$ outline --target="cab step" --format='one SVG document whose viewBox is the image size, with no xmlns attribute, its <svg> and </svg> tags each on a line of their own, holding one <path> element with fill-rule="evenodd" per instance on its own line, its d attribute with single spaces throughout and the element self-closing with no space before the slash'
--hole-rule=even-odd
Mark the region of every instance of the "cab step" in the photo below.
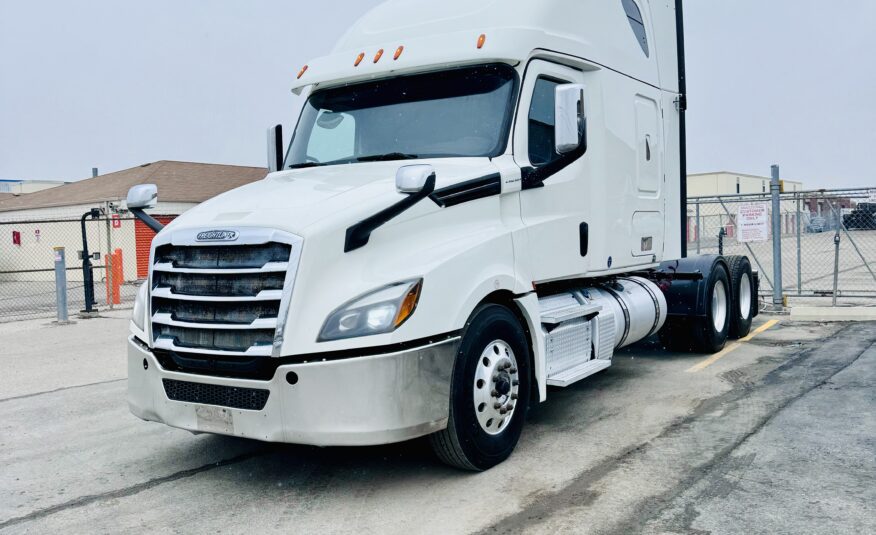
<svg viewBox="0 0 876 535">
<path fill-rule="evenodd" d="M 571 368 L 548 377 L 547 382 L 548 386 L 566 387 L 607 368 L 611 366 L 611 361 L 607 360 L 591 360 Z"/>
</svg>

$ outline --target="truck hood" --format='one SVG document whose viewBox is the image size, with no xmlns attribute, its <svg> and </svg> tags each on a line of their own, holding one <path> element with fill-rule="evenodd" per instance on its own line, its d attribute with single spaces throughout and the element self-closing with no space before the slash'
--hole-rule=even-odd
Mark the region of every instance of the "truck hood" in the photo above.
<svg viewBox="0 0 876 535">
<path fill-rule="evenodd" d="M 261 227 L 272 228 L 306 236 L 309 229 L 318 223 L 346 224 L 352 220 L 357 221 L 400 200 L 402 196 L 395 190 L 395 174 L 401 166 L 415 164 L 432 164 L 436 171 L 437 189 L 495 172 L 498 168 L 487 158 L 458 158 L 409 161 L 375 162 L 310 168 L 272 173 L 262 180 L 222 194 L 186 212 L 169 225 L 167 229 L 178 230 L 187 228 L 226 227 Z"/>
</svg>

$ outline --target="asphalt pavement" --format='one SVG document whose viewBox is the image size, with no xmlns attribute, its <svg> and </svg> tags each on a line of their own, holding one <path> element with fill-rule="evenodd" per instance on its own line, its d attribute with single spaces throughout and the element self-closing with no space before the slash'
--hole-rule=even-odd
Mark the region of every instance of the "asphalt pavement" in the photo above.
<svg viewBox="0 0 876 535">
<path fill-rule="evenodd" d="M 611 369 L 566 389 L 550 389 L 548 402 L 531 409 L 521 443 L 509 461 L 483 474 L 470 474 L 447 468 L 434 459 L 424 440 L 373 448 L 319 448 L 271 444 L 187 432 L 139 420 L 129 414 L 125 400 L 125 343 L 127 320 L 125 312 L 60 328 L 37 320 L 0 325 L 0 514 L 0 533 L 252 533 L 876 533 L 876 324 L 793 323 L 784 318 L 759 318 L 757 326 L 766 330 L 717 357 L 667 353 L 652 343 L 636 346 L 617 355 Z"/>
</svg>

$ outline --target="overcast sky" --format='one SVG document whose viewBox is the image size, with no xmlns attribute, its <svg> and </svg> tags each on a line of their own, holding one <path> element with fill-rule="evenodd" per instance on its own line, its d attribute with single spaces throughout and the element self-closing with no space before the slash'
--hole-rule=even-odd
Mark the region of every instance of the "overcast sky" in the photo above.
<svg viewBox="0 0 876 535">
<path fill-rule="evenodd" d="M 141 1 L 97 0 L 0 0 L 0 178 L 55 179 L 73 180 L 88 177 L 93 166 L 106 173 L 162 159 L 250 165 L 265 165 L 265 128 L 280 121 L 288 128 L 293 125 L 302 104 L 288 91 L 295 74 L 309 59 L 327 53 L 346 28 L 379 0 L 321 0 L 317 2 L 266 0 L 157 0 Z M 785 177 L 804 181 L 807 187 L 876 186 L 876 37 L 876 0 L 686 0 L 689 87 L 689 153 L 691 173 L 721 170 L 767 175 L 771 163 L 780 163 Z"/>
</svg>

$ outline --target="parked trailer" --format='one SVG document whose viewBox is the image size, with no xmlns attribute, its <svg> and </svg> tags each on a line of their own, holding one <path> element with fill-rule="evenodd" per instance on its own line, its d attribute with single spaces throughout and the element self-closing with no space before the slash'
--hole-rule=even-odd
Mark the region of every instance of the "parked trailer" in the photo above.
<svg viewBox="0 0 876 535">
<path fill-rule="evenodd" d="M 681 3 L 650 0 L 446 1 L 392 0 L 375 8 L 350 28 L 332 53 L 298 69 L 294 90 L 307 98 L 287 151 L 279 127 L 269 130 L 269 174 L 266 179 L 223 195 L 187 212 L 159 232 L 152 245 L 150 277 L 137 297 L 129 346 L 129 404 L 135 416 L 188 430 L 319 446 L 386 444 L 428 435 L 438 456 L 449 465 L 483 471 L 507 459 L 519 440 L 529 404 L 548 400 L 548 386 L 566 387 L 611 366 L 615 351 L 657 333 L 672 347 L 716 353 L 730 337 L 746 336 L 756 312 L 757 278 L 746 257 L 686 256 L 685 94 Z M 157 230 L 162 227 L 143 212 L 157 201 L 154 186 L 137 186 L 129 195 L 128 208 Z"/>
</svg>

